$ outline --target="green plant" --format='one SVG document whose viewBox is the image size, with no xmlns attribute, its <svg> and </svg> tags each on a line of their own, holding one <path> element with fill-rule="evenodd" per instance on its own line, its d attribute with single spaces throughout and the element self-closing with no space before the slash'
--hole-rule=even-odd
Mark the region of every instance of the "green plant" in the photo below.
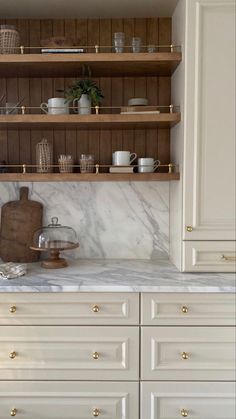
<svg viewBox="0 0 236 419">
<path fill-rule="evenodd" d="M 85 79 L 77 80 L 65 90 L 65 94 L 66 102 L 71 101 L 75 99 L 80 99 L 82 94 L 86 94 L 90 97 L 92 105 L 93 106 L 99 105 L 99 104 L 103 98 L 104 97 L 101 90 L 96 84 L 96 82 L 88 78 Z"/>
</svg>

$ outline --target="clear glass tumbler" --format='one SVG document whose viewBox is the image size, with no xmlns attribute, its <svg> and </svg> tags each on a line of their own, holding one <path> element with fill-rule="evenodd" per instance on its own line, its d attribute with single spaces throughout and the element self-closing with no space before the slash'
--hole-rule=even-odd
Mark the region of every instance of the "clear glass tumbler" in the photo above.
<svg viewBox="0 0 236 419">
<path fill-rule="evenodd" d="M 133 53 L 137 53 L 141 52 L 141 38 L 139 37 L 133 37 L 132 40 L 132 51 Z"/>
<path fill-rule="evenodd" d="M 94 155 L 88 154 L 82 154 L 80 158 L 80 172 L 83 173 L 93 173 L 94 171 L 94 164 L 95 160 Z"/>
<path fill-rule="evenodd" d="M 113 35 L 113 40 L 114 52 L 119 53 L 123 53 L 124 51 L 125 37 L 125 33 L 123 32 L 115 32 Z"/>
</svg>

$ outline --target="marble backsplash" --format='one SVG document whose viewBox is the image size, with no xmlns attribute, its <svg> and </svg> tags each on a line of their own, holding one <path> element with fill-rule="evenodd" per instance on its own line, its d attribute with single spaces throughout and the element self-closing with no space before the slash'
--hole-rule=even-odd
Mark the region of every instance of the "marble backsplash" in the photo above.
<svg viewBox="0 0 236 419">
<path fill-rule="evenodd" d="M 41 202 L 44 206 L 44 225 L 48 224 L 52 216 L 57 216 L 61 224 L 73 227 L 77 232 L 80 244 L 80 248 L 70 252 L 69 256 L 73 258 L 140 259 L 158 259 L 168 258 L 169 252 L 169 182 L 163 182 L 98 182 L 44 183 L 39 182 L 31 183 L 20 183 L 0 182 L 0 207 L 7 201 L 18 199 L 20 186 L 29 186 L 29 198 Z"/>
</svg>

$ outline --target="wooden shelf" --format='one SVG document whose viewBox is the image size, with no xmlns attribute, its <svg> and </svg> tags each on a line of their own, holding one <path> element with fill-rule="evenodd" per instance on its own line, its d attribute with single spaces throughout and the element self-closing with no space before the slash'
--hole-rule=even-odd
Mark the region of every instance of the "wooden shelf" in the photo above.
<svg viewBox="0 0 236 419">
<path fill-rule="evenodd" d="M 30 115 L 0 115 L 0 129 L 54 129 L 97 129 L 133 129 L 158 128 L 156 127 L 165 128 L 170 128 L 180 122 L 181 118 L 181 113 L 161 113 L 159 114 L 139 114 L 131 115 L 117 114 L 67 115 L 38 115 L 34 114 Z"/>
<path fill-rule="evenodd" d="M 112 174 L 108 173 L 90 174 L 71 173 L 69 174 L 52 173 L 48 174 L 30 173 L 25 174 L 21 173 L 0 173 L 0 181 L 5 182 L 13 182 L 17 181 L 26 182 L 73 182 L 95 182 L 118 181 L 120 182 L 125 181 L 133 181 L 131 182 L 140 181 L 171 181 L 180 179 L 180 173 L 144 173 L 146 174 L 138 173 L 128 173 Z"/>
<path fill-rule="evenodd" d="M 93 77 L 100 76 L 168 76 L 172 75 L 176 68 L 181 62 L 182 56 L 180 52 L 160 52 L 158 53 L 97 53 L 69 54 L 18 54 L 0 55 L 0 76 L 5 78 L 12 77 L 74 77 L 78 78 L 81 74 L 82 65 L 87 64 L 91 69 Z"/>
</svg>

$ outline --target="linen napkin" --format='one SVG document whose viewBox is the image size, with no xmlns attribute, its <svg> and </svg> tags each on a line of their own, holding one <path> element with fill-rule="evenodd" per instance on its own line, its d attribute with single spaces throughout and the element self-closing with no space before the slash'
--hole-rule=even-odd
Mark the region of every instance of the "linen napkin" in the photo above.
<svg viewBox="0 0 236 419">
<path fill-rule="evenodd" d="M 9 263 L 0 264 L 0 279 L 12 279 L 25 275 L 27 271 L 26 264 L 19 264 L 11 262 L 7 262 Z"/>
</svg>

